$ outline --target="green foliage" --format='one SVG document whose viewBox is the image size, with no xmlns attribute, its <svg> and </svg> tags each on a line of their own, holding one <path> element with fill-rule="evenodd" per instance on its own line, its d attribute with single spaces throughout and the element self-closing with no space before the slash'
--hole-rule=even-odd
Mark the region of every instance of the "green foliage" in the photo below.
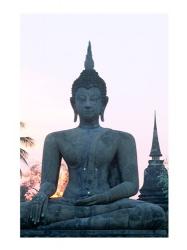
<svg viewBox="0 0 187 250">
<path fill-rule="evenodd" d="M 20 143 L 26 147 L 32 147 L 34 144 L 34 140 L 30 137 L 20 137 Z M 27 160 L 28 154 L 26 150 L 20 147 L 20 159 L 27 165 L 28 165 Z M 20 126 L 21 128 L 25 128 L 25 123 L 21 122 L 20 121 Z M 20 174 L 22 177 L 22 172 L 20 168 Z"/>
</svg>

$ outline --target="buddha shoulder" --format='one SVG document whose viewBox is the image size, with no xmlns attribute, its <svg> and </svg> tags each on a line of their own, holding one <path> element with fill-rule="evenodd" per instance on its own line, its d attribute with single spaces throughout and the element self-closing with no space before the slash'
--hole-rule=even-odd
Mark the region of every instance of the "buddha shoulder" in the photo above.
<svg viewBox="0 0 187 250">
<path fill-rule="evenodd" d="M 55 143 L 59 143 L 67 140 L 68 138 L 68 141 L 72 139 L 76 136 L 77 132 L 77 130 L 75 129 L 67 129 L 69 130 L 64 130 L 52 132 L 47 135 L 45 139 L 45 142 Z"/>
<path fill-rule="evenodd" d="M 119 144 L 129 145 L 130 144 L 135 144 L 135 140 L 132 134 L 126 132 L 115 130 L 109 129 L 109 132 L 111 136 L 112 137 L 117 139 Z"/>
</svg>

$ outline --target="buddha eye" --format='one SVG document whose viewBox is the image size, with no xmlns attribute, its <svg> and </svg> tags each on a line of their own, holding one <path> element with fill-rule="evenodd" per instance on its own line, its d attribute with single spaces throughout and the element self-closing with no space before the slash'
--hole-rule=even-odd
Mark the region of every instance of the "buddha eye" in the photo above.
<svg viewBox="0 0 187 250">
<path fill-rule="evenodd" d="M 91 96 L 90 99 L 92 101 L 96 101 L 100 99 L 100 97 L 95 95 L 93 96 Z"/>
<path fill-rule="evenodd" d="M 84 101 L 86 100 L 86 96 L 80 95 L 78 98 L 79 100 Z"/>
</svg>

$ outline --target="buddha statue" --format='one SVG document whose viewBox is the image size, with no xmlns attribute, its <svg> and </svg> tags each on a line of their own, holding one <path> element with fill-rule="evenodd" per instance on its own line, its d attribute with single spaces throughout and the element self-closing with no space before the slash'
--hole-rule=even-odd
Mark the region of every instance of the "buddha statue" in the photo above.
<svg viewBox="0 0 187 250">
<path fill-rule="evenodd" d="M 47 135 L 44 144 L 42 167 L 41 185 L 39 191 L 32 201 L 24 202 L 21 203 L 21 228 L 52 229 L 157 229 L 161 228 L 165 220 L 165 214 L 163 210 L 160 206 L 146 202 L 128 198 L 133 196 L 138 192 L 139 186 L 136 145 L 135 140 L 131 134 L 106 128 L 100 126 L 99 119 L 104 122 L 104 112 L 108 102 L 108 98 L 106 92 L 106 85 L 104 81 L 94 69 L 94 63 L 92 57 L 91 44 L 89 43 L 85 63 L 85 68 L 80 75 L 74 82 L 72 88 L 72 96 L 70 100 L 74 113 L 74 121 L 76 122 L 79 116 L 79 126 L 73 129 L 65 130 L 51 133 Z M 67 164 L 69 173 L 69 182 L 63 196 L 58 198 L 50 198 L 55 192 L 57 188 L 61 159 L 63 158 Z"/>
</svg>

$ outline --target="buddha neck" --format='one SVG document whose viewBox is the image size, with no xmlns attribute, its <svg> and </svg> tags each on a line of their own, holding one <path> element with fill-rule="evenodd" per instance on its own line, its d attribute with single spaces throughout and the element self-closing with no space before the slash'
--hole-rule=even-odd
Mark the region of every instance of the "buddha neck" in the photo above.
<svg viewBox="0 0 187 250">
<path fill-rule="evenodd" d="M 80 121 L 79 128 L 86 129 L 92 129 L 100 127 L 98 119 L 97 121 L 88 121 L 90 122 L 82 121 L 80 118 Z"/>
</svg>

